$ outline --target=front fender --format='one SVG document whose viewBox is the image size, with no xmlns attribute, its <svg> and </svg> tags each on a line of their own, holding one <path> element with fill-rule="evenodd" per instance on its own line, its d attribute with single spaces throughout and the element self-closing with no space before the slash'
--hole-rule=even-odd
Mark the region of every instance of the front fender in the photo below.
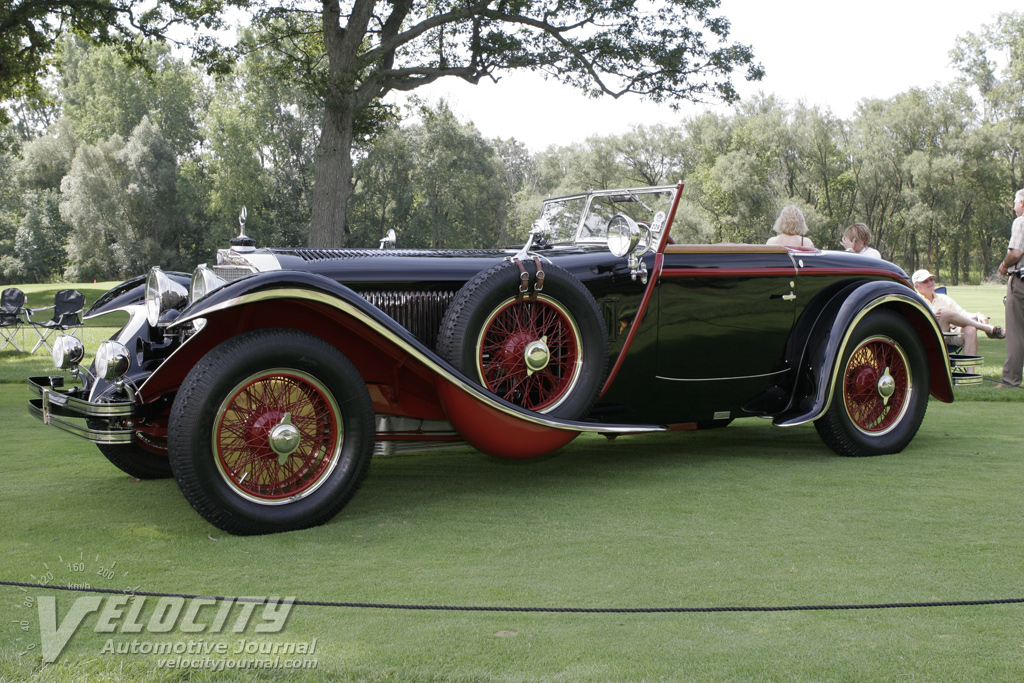
<svg viewBox="0 0 1024 683">
<path fill-rule="evenodd" d="M 139 275 L 110 289 L 98 298 L 84 315 L 85 320 L 113 312 L 125 310 L 132 306 L 145 305 L 145 285 L 148 275 Z M 165 273 L 170 278 L 187 289 L 190 287 L 191 277 L 188 273 L 170 271 Z"/>
<path fill-rule="evenodd" d="M 793 426 L 816 420 L 830 408 L 839 369 L 839 364 L 856 324 L 870 312 L 878 308 L 893 308 L 906 318 L 916 330 L 925 347 L 931 379 L 931 395 L 944 402 L 953 402 L 953 379 L 941 331 L 935 318 L 927 304 L 919 295 L 900 284 L 886 281 L 852 282 L 840 290 L 821 306 L 807 312 L 809 318 L 798 325 L 810 330 L 804 338 L 808 340 L 799 361 L 799 375 L 790 409 L 774 418 L 773 423 L 778 426 Z"/>
<path fill-rule="evenodd" d="M 612 434 L 642 433 L 667 429 L 658 425 L 610 425 L 558 419 L 523 409 L 490 393 L 458 371 L 391 318 L 349 288 L 321 275 L 292 271 L 276 271 L 256 275 L 226 285 L 185 310 L 172 327 L 183 327 L 204 318 L 205 322 L 139 387 L 142 400 L 148 402 L 177 390 L 190 368 L 209 350 L 232 336 L 261 328 L 286 328 L 307 331 L 328 341 L 351 360 L 367 384 L 377 413 L 428 419 L 447 419 L 465 440 L 480 451 L 504 458 L 529 458 L 560 448 L 584 431 Z"/>
</svg>

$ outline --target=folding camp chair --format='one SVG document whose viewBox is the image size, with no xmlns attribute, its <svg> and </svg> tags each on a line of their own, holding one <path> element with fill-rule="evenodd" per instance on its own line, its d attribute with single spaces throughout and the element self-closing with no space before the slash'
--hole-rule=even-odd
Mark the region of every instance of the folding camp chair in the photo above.
<svg viewBox="0 0 1024 683">
<path fill-rule="evenodd" d="M 983 357 L 976 355 L 964 355 L 963 350 L 964 343 L 962 331 L 958 328 L 953 328 L 949 331 L 943 332 L 944 341 L 952 371 L 953 381 L 955 386 L 974 385 L 983 383 L 983 375 L 972 372 L 967 372 L 967 368 L 984 365 Z M 946 287 L 936 287 L 934 292 L 946 294 Z"/>
<path fill-rule="evenodd" d="M 76 290 L 65 289 L 57 292 L 54 299 L 54 305 L 40 308 L 26 309 L 30 316 L 40 311 L 53 309 L 53 317 L 49 320 L 39 322 L 29 319 L 29 323 L 40 337 L 30 353 L 34 353 L 40 346 L 44 346 L 52 352 L 52 348 L 49 341 L 52 335 L 57 332 L 70 332 L 73 336 L 77 333 L 80 339 L 83 325 L 81 318 L 85 304 L 85 298 L 83 294 Z"/>
<path fill-rule="evenodd" d="M 0 295 L 0 343 L 0 350 L 9 345 L 13 346 L 19 351 L 23 351 L 25 314 L 24 308 L 25 294 L 18 288 L 6 288 Z M 18 344 L 15 335 L 20 331 L 22 335 L 22 345 Z"/>
</svg>

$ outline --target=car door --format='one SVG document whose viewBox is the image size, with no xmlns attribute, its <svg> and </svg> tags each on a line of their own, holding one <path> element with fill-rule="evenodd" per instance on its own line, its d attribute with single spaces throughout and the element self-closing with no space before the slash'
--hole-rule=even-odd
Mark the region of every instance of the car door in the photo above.
<svg viewBox="0 0 1024 683">
<path fill-rule="evenodd" d="M 662 395 L 672 398 L 673 409 L 679 412 L 678 420 L 701 419 L 732 419 L 745 404 L 778 383 L 789 370 L 782 357 L 795 317 L 797 298 L 797 267 L 786 248 L 766 245 L 674 245 L 667 247 L 658 285 L 658 336 L 656 360 L 656 382 Z"/>
</svg>

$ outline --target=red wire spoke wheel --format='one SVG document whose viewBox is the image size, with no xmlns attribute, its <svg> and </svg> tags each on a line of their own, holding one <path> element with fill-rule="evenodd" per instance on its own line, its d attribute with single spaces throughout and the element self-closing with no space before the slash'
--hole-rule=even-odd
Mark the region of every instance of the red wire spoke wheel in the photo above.
<svg viewBox="0 0 1024 683">
<path fill-rule="evenodd" d="M 836 360 L 836 369 L 829 407 L 814 423 L 818 434 L 827 445 L 839 455 L 857 457 L 897 453 L 907 446 L 917 433 L 926 411 L 929 391 L 928 361 L 924 343 L 907 318 L 896 311 L 879 308 L 868 313 L 847 336 L 844 349 Z"/>
<path fill-rule="evenodd" d="M 168 427 L 168 449 L 171 468 L 184 497 L 208 521 L 222 530 L 241 535 L 273 533 L 320 525 L 332 518 L 354 495 L 368 472 L 375 436 L 373 408 L 364 380 L 346 356 L 324 339 L 298 330 L 271 328 L 242 333 L 212 348 L 195 364 L 183 380 L 170 411 Z"/>
<path fill-rule="evenodd" d="M 543 263 L 543 291 L 537 291 L 537 264 L 531 259 L 521 265 L 506 261 L 480 272 L 457 292 L 442 321 L 437 344 L 438 353 L 471 380 L 502 399 L 526 409 L 565 419 L 583 419 L 596 401 L 608 369 L 608 331 L 594 298 L 572 273 L 553 264 Z"/>
<path fill-rule="evenodd" d="M 908 405 L 908 399 L 913 390 L 911 373 L 904 352 L 892 339 L 876 336 L 863 341 L 854 350 L 847 364 L 843 384 L 843 398 L 846 410 L 853 424 L 864 433 L 876 435 L 884 434 L 898 424 Z"/>
<path fill-rule="evenodd" d="M 343 438 L 342 417 L 339 407 L 322 383 L 306 373 L 283 369 L 274 369 L 254 374 L 242 381 L 221 404 L 213 437 L 213 445 L 219 471 L 229 485 L 239 494 L 254 502 L 270 505 L 291 502 L 312 493 L 328 478 L 337 464 Z"/>
<path fill-rule="evenodd" d="M 498 306 L 484 323 L 478 341 L 477 368 L 485 387 L 502 398 L 530 410 L 543 411 L 557 407 L 571 391 L 580 376 L 583 341 L 578 328 L 568 311 L 558 302 L 541 294 L 534 299 L 510 298 Z"/>
</svg>

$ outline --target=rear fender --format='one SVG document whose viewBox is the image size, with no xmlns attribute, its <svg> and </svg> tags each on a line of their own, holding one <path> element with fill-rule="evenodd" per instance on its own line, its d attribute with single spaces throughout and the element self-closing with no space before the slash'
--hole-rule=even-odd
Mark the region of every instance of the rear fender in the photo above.
<svg viewBox="0 0 1024 683">
<path fill-rule="evenodd" d="M 884 308 L 897 311 L 913 326 L 925 347 L 931 382 L 930 394 L 942 402 L 953 402 L 953 384 L 951 370 L 941 331 L 929 307 L 916 293 L 897 283 L 884 281 L 852 282 L 832 295 L 823 305 L 809 307 L 796 328 L 810 331 L 799 336 L 807 340 L 798 365 L 798 376 L 791 407 L 772 421 L 776 426 L 792 426 L 816 420 L 830 408 L 839 369 L 839 361 L 846 349 L 854 329 L 863 317 L 875 309 Z"/>
<path fill-rule="evenodd" d="M 278 271 L 261 274 L 226 285 L 186 310 L 173 326 L 180 327 L 205 318 L 205 324 L 173 353 L 140 388 L 140 397 L 147 403 L 177 390 L 189 370 L 211 349 L 234 335 L 265 328 L 289 328 L 313 333 L 335 346 L 354 364 L 366 383 L 377 413 L 409 417 L 448 420 L 465 440 L 482 452 L 504 458 L 526 458 L 539 456 L 563 446 L 582 432 L 617 434 L 640 433 L 665 430 L 657 425 L 609 425 L 563 420 L 525 410 L 486 391 L 446 362 L 395 321 L 347 287 L 322 276 L 294 271 Z"/>
</svg>

